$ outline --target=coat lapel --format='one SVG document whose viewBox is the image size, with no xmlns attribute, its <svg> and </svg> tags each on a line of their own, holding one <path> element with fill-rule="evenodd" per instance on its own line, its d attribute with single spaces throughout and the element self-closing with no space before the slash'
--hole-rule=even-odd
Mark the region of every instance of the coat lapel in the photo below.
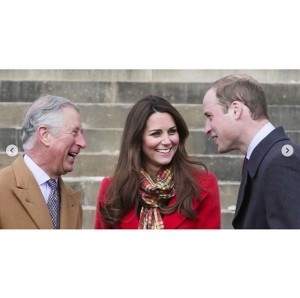
<svg viewBox="0 0 300 298">
<path fill-rule="evenodd" d="M 248 177 L 248 168 L 244 171 L 243 175 L 239 190 L 236 207 L 236 209 L 233 221 L 234 222 L 239 212 L 242 205 L 243 200 L 245 197 L 245 193 Z M 249 162 L 248 163 L 249 165 Z"/>
<path fill-rule="evenodd" d="M 59 178 L 60 192 L 61 203 L 60 218 L 60 228 L 63 229 L 72 229 L 76 227 L 78 227 L 78 220 L 79 209 L 81 209 L 80 200 L 81 200 L 81 196 L 80 192 L 75 192 L 65 185 L 65 184 L 61 178 Z"/>
<path fill-rule="evenodd" d="M 45 201 L 39 187 L 30 171 L 24 162 L 22 155 L 12 165 L 15 173 L 17 186 L 12 190 L 16 196 L 20 201 L 31 218 L 38 228 L 43 229 L 53 229 L 53 226 L 49 212 Z"/>
<path fill-rule="evenodd" d="M 247 184 L 251 182 L 255 176 L 265 156 L 273 145 L 277 142 L 283 140 L 289 140 L 289 139 L 284 132 L 283 127 L 279 127 L 275 129 L 261 141 L 253 151 L 249 161 L 248 162 L 247 167 L 243 174 L 237 200 L 236 210 L 233 222 L 233 224 L 238 215 L 244 200 L 247 194 L 246 195 L 247 188 Z"/>
</svg>

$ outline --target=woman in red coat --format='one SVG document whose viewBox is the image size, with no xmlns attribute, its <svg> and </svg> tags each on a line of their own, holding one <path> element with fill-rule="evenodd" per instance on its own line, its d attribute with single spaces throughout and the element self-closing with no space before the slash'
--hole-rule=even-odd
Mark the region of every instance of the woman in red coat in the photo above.
<svg viewBox="0 0 300 298">
<path fill-rule="evenodd" d="M 220 228 L 220 204 L 218 184 L 214 175 L 206 170 L 205 165 L 201 162 L 192 160 L 188 157 L 185 147 L 185 142 L 189 133 L 186 123 L 178 111 L 165 99 L 155 96 L 147 96 L 136 103 L 129 113 L 125 124 L 118 161 L 113 176 L 103 180 L 100 188 L 96 208 L 95 228 L 136 229 L 216 229 Z"/>
</svg>

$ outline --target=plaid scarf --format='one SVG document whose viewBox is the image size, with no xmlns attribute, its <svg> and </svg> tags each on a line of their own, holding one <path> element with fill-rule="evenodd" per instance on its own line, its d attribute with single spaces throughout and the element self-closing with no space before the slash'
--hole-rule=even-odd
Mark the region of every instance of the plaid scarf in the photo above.
<svg viewBox="0 0 300 298">
<path fill-rule="evenodd" d="M 139 224 L 138 229 L 163 229 L 164 226 L 160 210 L 160 206 L 163 205 L 161 201 L 169 200 L 171 198 L 175 196 L 175 191 L 173 177 L 173 173 L 171 169 L 166 168 L 161 170 L 155 180 L 152 179 L 149 174 L 142 169 L 140 173 L 141 185 L 140 183 L 139 193 L 142 206 L 140 214 Z"/>
</svg>

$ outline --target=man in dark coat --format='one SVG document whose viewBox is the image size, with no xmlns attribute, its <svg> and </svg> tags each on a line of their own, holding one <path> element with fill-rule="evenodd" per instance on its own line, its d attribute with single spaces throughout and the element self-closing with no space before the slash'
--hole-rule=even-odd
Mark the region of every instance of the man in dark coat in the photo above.
<svg viewBox="0 0 300 298">
<path fill-rule="evenodd" d="M 275 128 L 269 120 L 265 93 L 260 84 L 250 76 L 244 75 L 231 75 L 217 81 L 210 86 L 203 99 L 203 107 L 206 118 L 205 133 L 211 136 L 218 146 L 218 152 L 223 153 L 236 149 L 245 155 L 244 166 L 233 223 L 233 228 L 254 229 L 275 229 L 300 228 L 300 147 L 292 143 L 285 133 L 282 127 Z"/>
</svg>

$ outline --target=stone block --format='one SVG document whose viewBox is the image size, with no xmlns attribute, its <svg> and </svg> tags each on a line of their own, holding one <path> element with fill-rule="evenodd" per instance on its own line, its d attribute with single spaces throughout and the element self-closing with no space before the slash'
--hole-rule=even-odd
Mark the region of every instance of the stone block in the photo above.
<svg viewBox="0 0 300 298">
<path fill-rule="evenodd" d="M 225 76 L 233 74 L 247 74 L 252 76 L 258 81 L 263 84 L 272 84 L 276 83 L 287 84 L 300 84 L 300 70 L 282 70 L 270 69 L 266 70 L 260 69 L 257 70 L 253 69 L 229 69 L 231 70 L 222 69 L 218 70 L 218 69 L 201 70 L 193 69 L 160 69 L 152 71 L 153 81 L 158 82 L 206 82 L 211 83 Z"/>
<path fill-rule="evenodd" d="M 261 69 L 213 69 L 140 69 L 126 69 L 61 69 L 57 70 L 53 69 L 0 69 L 0 80 L 21 81 L 97 81 L 108 82 L 106 81 L 119 82 L 213 82 L 218 79 L 227 75 L 240 73 L 244 74 L 248 74 L 252 76 L 261 83 L 272 83 L 293 84 L 300 83 L 300 70 L 294 69 L 269 69 L 265 70 Z"/>
<path fill-rule="evenodd" d="M 223 211 L 221 215 L 221 228 L 224 229 L 233 229 L 232 223 L 234 216 L 234 212 Z"/>
<path fill-rule="evenodd" d="M 74 166 L 74 170 L 66 175 L 66 177 L 98 176 L 111 176 L 117 161 L 117 155 L 92 153 L 83 153 L 78 156 L 77 155 Z M 229 181 L 240 181 L 242 167 L 243 157 L 239 155 L 193 155 L 192 158 L 198 161 L 202 161 L 207 166 L 208 170 L 214 172 L 218 179 L 218 180 Z M 20 152 L 16 157 L 9 157 L 3 151 L 0 155 L 0 169 L 1 169 L 11 164 L 22 152 Z"/>
<path fill-rule="evenodd" d="M 119 69 L 121 70 L 109 69 L 105 70 L 105 69 L 98 70 L 92 69 L 78 69 L 62 70 L 64 69 L 56 70 L 52 69 L 46 70 L 40 69 L 42 70 L 31 69 L 33 70 L 0 70 L 0 80 L 25 81 L 90 81 L 146 81 L 151 81 L 152 75 L 153 70 L 131 70 Z"/>
<path fill-rule="evenodd" d="M 83 220 L 82 229 L 94 229 L 95 214 L 95 210 L 94 208 L 84 207 L 83 210 Z"/>
<path fill-rule="evenodd" d="M 178 103 L 201 104 L 205 93 L 210 83 L 200 82 L 120 82 L 109 81 L 105 82 L 85 81 L 0 81 L 0 102 L 31 102 L 42 94 L 51 94 L 68 98 L 76 102 L 87 103 L 134 103 L 143 97 L 149 95 L 158 95 L 170 100 L 173 103 Z M 262 84 L 266 94 L 269 105 L 279 104 L 292 105 L 298 105 L 300 96 L 300 84 Z"/>
<path fill-rule="evenodd" d="M 5 151 L 7 146 L 11 145 L 12 144 L 17 146 L 19 151 L 23 150 L 22 149 L 21 136 L 21 132 L 19 129 L 11 128 L 1 128 L 0 126 L 0 151 L 6 152 Z"/>
<path fill-rule="evenodd" d="M 17 127 L 21 128 L 22 126 L 23 121 L 27 111 L 29 109 L 30 105 L 29 103 L 19 103 L 3 102 L 2 103 L 0 99 L 0 127 Z"/>
<path fill-rule="evenodd" d="M 102 128 L 110 129 L 115 128 L 123 129 L 126 118 L 133 104 L 95 104 L 79 103 L 78 106 L 80 110 L 84 129 L 91 128 L 97 129 Z M 283 125 L 286 130 L 299 130 L 300 124 L 300 105 L 292 106 L 288 105 L 271 105 L 268 107 L 270 119 L 275 126 Z M 24 117 L 30 105 L 31 104 L 19 103 L 0 103 L 0 127 L 21 127 L 23 122 Z M 174 104 L 185 120 L 190 130 L 204 130 L 205 118 L 203 114 L 202 105 L 194 104 Z"/>
<path fill-rule="evenodd" d="M 299 132 L 300 126 L 300 105 L 293 106 L 277 105 L 275 106 L 271 106 L 268 108 L 268 112 L 271 122 L 276 126 L 282 126 L 287 130 L 298 130 Z M 300 102 L 300 97 L 299 99 L 299 104 Z"/>
</svg>

